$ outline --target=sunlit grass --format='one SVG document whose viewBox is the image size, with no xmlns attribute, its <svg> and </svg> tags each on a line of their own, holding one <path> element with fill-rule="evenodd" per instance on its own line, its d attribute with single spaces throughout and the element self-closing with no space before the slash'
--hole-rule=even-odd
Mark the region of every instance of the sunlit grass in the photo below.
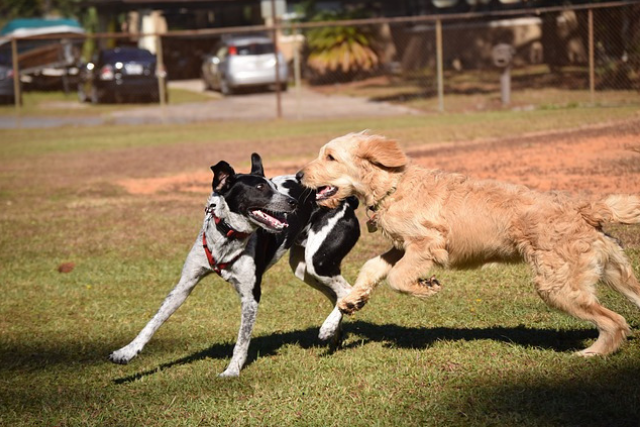
<svg viewBox="0 0 640 427">
<path fill-rule="evenodd" d="M 188 125 L 162 124 L 132 126 L 128 125 L 115 125 L 76 127 L 63 127 L 55 129 L 18 129 L 0 130 L 3 140 L 0 151 L 4 158 L 57 153 L 112 150 L 133 147 L 164 146 L 181 143 L 208 144 L 215 142 L 233 141 L 235 147 L 251 145 L 258 141 L 269 141 L 275 138 L 285 138 L 285 147 L 291 146 L 292 156 L 314 156 L 319 146 L 329 139 L 345 133 L 368 129 L 376 132 L 391 134 L 406 146 L 437 142 L 479 140 L 485 138 L 499 138 L 554 129 L 558 130 L 628 119 L 638 117 L 640 110 L 633 106 L 569 108 L 544 109 L 531 111 L 492 111 L 469 114 L 443 114 L 420 116 L 411 115 L 396 117 L 290 121 L 262 121 L 258 129 L 243 122 L 224 121 L 220 122 L 194 123 Z M 310 145 L 307 140 L 316 141 Z"/>
<path fill-rule="evenodd" d="M 584 360 L 571 354 L 594 341 L 595 331 L 590 325 L 549 309 L 533 292 L 527 267 L 510 265 L 469 271 L 435 271 L 445 289 L 425 302 L 392 292 L 382 285 L 366 308 L 345 322 L 345 346 L 333 354 L 317 340 L 318 327 L 331 309 L 325 297 L 294 278 L 285 259 L 265 275 L 260 310 L 247 365 L 238 379 L 218 379 L 230 358 L 239 323 L 239 300 L 231 287 L 215 275 L 206 277 L 179 311 L 159 331 L 140 356 L 125 367 L 108 363 L 107 355 L 134 337 L 178 279 L 182 263 L 198 232 L 206 194 L 177 192 L 149 195 L 128 195 L 117 180 L 143 175 L 160 175 L 208 167 L 210 159 L 240 159 L 245 163 L 254 149 L 271 158 L 308 160 L 327 137 L 368 127 L 397 137 L 408 147 L 434 142 L 468 140 L 571 127 L 638 116 L 631 108 L 575 108 L 522 113 L 501 112 L 402 118 L 262 123 L 259 130 L 242 122 L 161 126 L 104 126 L 47 130 L 13 130 L 0 133 L 0 394 L 0 426 L 190 426 L 195 425 L 228 426 L 461 426 L 637 426 L 640 416 L 640 349 L 636 335 L 640 325 L 639 310 L 614 292 L 599 288 L 603 304 L 625 316 L 636 332 L 620 352 L 608 358 Z M 363 232 L 363 238 L 344 263 L 344 276 L 352 283 L 364 261 L 389 246 L 379 235 Z M 636 273 L 640 273 L 640 227 L 616 227 L 610 231 L 624 241 Z M 74 262 L 73 272 L 62 274 L 56 269 L 62 262 Z"/>
</svg>

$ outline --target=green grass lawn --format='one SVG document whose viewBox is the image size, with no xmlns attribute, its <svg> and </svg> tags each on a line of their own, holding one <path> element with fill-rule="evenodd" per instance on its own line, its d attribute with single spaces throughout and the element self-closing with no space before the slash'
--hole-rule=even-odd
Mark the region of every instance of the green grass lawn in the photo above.
<svg viewBox="0 0 640 427">
<path fill-rule="evenodd" d="M 98 116 L 115 111 L 121 111 L 125 109 L 138 108 L 142 106 L 156 104 L 146 104 L 126 103 L 93 105 L 89 103 L 79 103 L 77 95 L 74 91 L 67 94 L 61 91 L 41 92 L 43 91 L 28 91 L 23 93 L 23 105 L 21 106 L 20 113 L 27 116 Z M 204 94 L 186 90 L 174 88 L 169 88 L 169 99 L 171 104 L 178 104 L 198 102 L 211 101 L 212 98 Z M 13 104 L 0 104 L 0 115 L 13 115 L 17 113 Z"/>
<path fill-rule="evenodd" d="M 247 366 L 237 379 L 218 379 L 230 358 L 239 323 L 239 301 L 231 287 L 216 276 L 206 277 L 179 311 L 160 330 L 139 357 L 124 367 L 107 362 L 107 354 L 130 341 L 151 317 L 179 277 L 182 263 L 199 230 L 206 194 L 176 191 L 152 195 L 130 195 L 116 183 L 123 179 L 161 176 L 206 168 L 223 158 L 245 167 L 253 150 L 262 152 L 268 172 L 270 160 L 310 159 L 325 140 L 345 132 L 367 128 L 396 137 L 409 147 L 432 142 L 461 141 L 565 128 L 637 117 L 636 109 L 595 107 L 536 111 L 300 122 L 276 121 L 262 123 L 260 129 L 235 122 L 162 126 L 110 126 L 0 131 L 0 359 L 0 425 L 5 426 L 328 426 L 637 426 L 640 419 L 640 311 L 625 300 L 602 286 L 600 296 L 605 305 L 626 317 L 635 333 L 619 353 L 607 358 L 581 359 L 571 353 L 592 343 L 596 336 L 594 327 L 549 309 L 533 292 L 527 267 L 505 266 L 469 271 L 436 271 L 445 289 L 425 302 L 391 292 L 382 285 L 364 310 L 345 321 L 345 346 L 333 354 L 317 340 L 318 329 L 331 308 L 322 296 L 293 277 L 285 260 L 268 272 Z M 377 233 L 364 235 L 344 264 L 344 276 L 353 283 L 362 263 L 388 246 Z M 640 271 L 639 226 L 611 230 L 624 241 L 637 275 Z M 65 261 L 76 264 L 72 273 L 59 273 L 56 268 Z"/>
</svg>

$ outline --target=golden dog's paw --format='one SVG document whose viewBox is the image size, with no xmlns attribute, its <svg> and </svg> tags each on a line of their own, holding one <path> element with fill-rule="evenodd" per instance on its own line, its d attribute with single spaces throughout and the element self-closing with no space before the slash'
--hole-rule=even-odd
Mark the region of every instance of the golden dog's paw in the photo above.
<svg viewBox="0 0 640 427">
<path fill-rule="evenodd" d="M 367 298 L 361 298 L 349 295 L 339 300 L 337 305 L 339 310 L 344 314 L 349 315 L 353 314 L 353 313 L 362 309 L 367 302 Z"/>
<path fill-rule="evenodd" d="M 420 297 L 428 297 L 433 295 L 439 292 L 442 288 L 442 286 L 435 276 L 431 276 L 429 279 L 425 278 L 419 279 L 417 292 L 414 293 L 415 296 Z"/>
</svg>

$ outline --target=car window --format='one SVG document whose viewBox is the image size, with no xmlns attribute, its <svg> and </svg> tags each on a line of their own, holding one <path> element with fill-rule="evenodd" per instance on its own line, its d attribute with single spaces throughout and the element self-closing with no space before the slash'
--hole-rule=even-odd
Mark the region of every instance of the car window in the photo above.
<svg viewBox="0 0 640 427">
<path fill-rule="evenodd" d="M 248 44 L 236 46 L 237 51 L 237 55 L 243 56 L 254 55 L 258 55 L 272 53 L 275 51 L 273 43 L 269 42 L 257 42 Z"/>
</svg>

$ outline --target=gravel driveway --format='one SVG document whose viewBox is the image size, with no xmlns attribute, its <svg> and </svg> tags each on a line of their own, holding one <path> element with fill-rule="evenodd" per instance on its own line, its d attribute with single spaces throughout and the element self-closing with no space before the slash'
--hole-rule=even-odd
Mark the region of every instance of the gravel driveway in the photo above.
<svg viewBox="0 0 640 427">
<path fill-rule="evenodd" d="M 226 120 L 269 120 L 277 118 L 277 98 L 275 92 L 240 94 L 228 97 L 222 97 L 216 92 L 206 92 L 213 97 L 209 102 L 192 104 L 166 105 L 164 110 L 160 107 L 143 108 L 112 114 L 112 118 L 118 123 L 151 123 L 160 122 L 181 123 L 199 121 Z M 298 93 L 295 88 L 291 88 L 286 92 L 281 93 L 282 117 L 288 119 L 299 119 L 384 116 L 414 114 L 420 114 L 416 110 L 383 102 L 372 102 L 361 98 L 320 94 L 303 87 Z M 172 87 L 201 92 L 203 85 L 200 80 L 170 82 Z"/>
<path fill-rule="evenodd" d="M 277 100 L 275 92 L 240 94 L 224 98 L 216 92 L 205 92 L 211 96 L 211 101 L 164 106 L 154 105 L 114 112 L 101 117 L 72 116 L 58 117 L 39 117 L 25 116 L 18 119 L 11 116 L 0 116 L 0 129 L 21 128 L 50 128 L 62 126 L 89 126 L 107 123 L 123 124 L 183 123 L 228 120 L 271 120 L 277 118 Z M 395 116 L 421 113 L 414 109 L 383 102 L 373 102 L 363 98 L 334 95 L 324 95 L 302 87 L 299 92 L 293 87 L 281 94 L 282 117 L 286 119 L 323 119 L 353 117 Z M 203 85 L 201 80 L 189 80 L 168 83 L 172 87 L 203 93 Z"/>
</svg>

